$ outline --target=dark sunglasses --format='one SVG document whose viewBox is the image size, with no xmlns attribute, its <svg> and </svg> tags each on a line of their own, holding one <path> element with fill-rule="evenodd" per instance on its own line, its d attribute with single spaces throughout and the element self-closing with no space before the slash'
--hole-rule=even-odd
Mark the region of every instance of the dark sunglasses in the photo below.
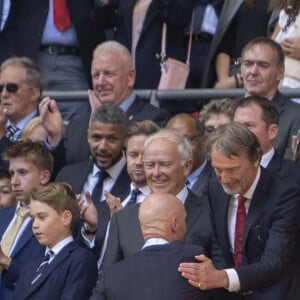
<svg viewBox="0 0 300 300">
<path fill-rule="evenodd" d="M 19 87 L 16 83 L 8 83 L 4 84 L 0 84 L 0 92 L 1 94 L 4 88 L 5 87 L 8 92 L 12 93 L 16 93 L 18 91 Z"/>
</svg>

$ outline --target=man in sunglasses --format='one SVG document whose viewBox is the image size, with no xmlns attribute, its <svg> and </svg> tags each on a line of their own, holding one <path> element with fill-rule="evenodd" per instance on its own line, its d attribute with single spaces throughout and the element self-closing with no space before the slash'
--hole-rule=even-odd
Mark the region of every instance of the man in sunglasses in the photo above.
<svg viewBox="0 0 300 300">
<path fill-rule="evenodd" d="M 4 151 L 6 147 L 19 139 L 25 126 L 31 119 L 37 115 L 37 108 L 42 89 L 42 75 L 38 68 L 29 58 L 23 57 L 13 57 L 1 63 L 0 70 L 0 98 L 1 102 L 0 111 L 0 155 Z M 0 161 L 0 166 L 4 162 Z"/>
</svg>

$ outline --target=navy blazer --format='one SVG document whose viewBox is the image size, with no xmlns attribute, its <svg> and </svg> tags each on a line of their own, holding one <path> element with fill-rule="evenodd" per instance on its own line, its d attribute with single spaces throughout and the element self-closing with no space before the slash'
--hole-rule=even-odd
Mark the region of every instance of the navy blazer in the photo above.
<svg viewBox="0 0 300 300">
<path fill-rule="evenodd" d="M 135 253 L 141 249 L 144 243 L 144 241 L 138 218 L 138 213 L 140 204 L 133 204 L 121 210 L 113 215 L 111 221 L 107 247 L 104 258 L 103 265 L 105 267 L 109 266 Z M 202 245 L 209 254 L 210 249 L 211 239 L 211 227 L 209 217 L 207 197 L 199 197 L 190 192 L 185 202 L 185 207 L 187 215 L 186 220 L 186 242 L 190 244 Z"/>
<path fill-rule="evenodd" d="M 93 291 L 93 295 L 89 300 L 107 300 L 111 299 L 118 300 L 178 300 L 208 300 L 207 292 L 202 291 L 190 285 L 187 280 L 183 278 L 177 268 L 181 262 L 195 262 L 194 256 L 200 254 L 205 254 L 204 250 L 201 246 L 187 245 L 180 242 L 175 242 L 170 244 L 162 245 L 149 246 L 128 258 L 106 269 L 101 273 L 99 282 Z"/>
<path fill-rule="evenodd" d="M 89 158 L 90 152 L 89 146 L 87 140 L 87 132 L 89 125 L 90 114 L 83 114 L 77 118 L 73 119 L 66 128 L 66 136 L 64 140 L 62 145 L 64 149 L 61 149 L 55 153 L 55 157 L 58 155 L 62 156 L 61 152 L 64 152 L 63 156 L 65 157 L 65 163 L 69 164 L 86 160 Z M 156 123 L 160 126 L 164 126 L 170 118 L 170 114 L 166 111 L 149 104 L 147 102 L 136 96 L 135 100 L 126 112 L 127 124 L 129 126 L 135 122 L 146 120 L 151 120 Z"/>
<path fill-rule="evenodd" d="M 21 275 L 16 287 L 15 296 L 16 300 L 25 299 L 37 300 L 46 299 L 63 299 L 82 300 L 89 299 L 90 296 L 97 279 L 97 262 L 95 256 L 86 249 L 79 246 L 75 242 L 71 242 L 62 249 L 46 268 L 39 278 L 34 281 L 38 274 L 36 271 L 44 258 L 44 254 L 38 258 L 29 262 L 22 270 Z"/>
<path fill-rule="evenodd" d="M 59 173 L 56 178 L 56 182 L 65 182 L 69 183 L 72 187 L 75 193 L 81 193 L 85 182 L 86 182 L 88 175 L 92 172 L 93 164 L 93 160 L 89 160 L 65 166 Z M 110 210 L 106 202 L 107 201 L 102 201 L 96 206 L 98 214 L 98 220 L 99 220 L 97 233 L 96 238 L 95 252 L 99 255 L 102 247 L 103 242 L 105 238 L 107 225 L 110 219 Z M 126 166 L 124 166 L 121 172 L 110 191 L 113 195 L 122 199 L 126 198 L 130 192 L 130 184 L 131 180 L 127 172 Z"/>
<path fill-rule="evenodd" d="M 49 0 L 25 0 L 15 0 L 11 2 L 10 12 L 5 26 L 1 34 L 0 47 L 0 62 L 12 56 L 25 56 L 36 59 L 41 43 L 42 35 L 49 9 Z M 85 73 L 91 87 L 91 81 L 90 70 L 93 51 L 97 45 L 105 40 L 104 31 L 97 27 L 92 19 L 92 13 L 97 14 L 98 12 L 94 5 L 94 0 L 68 0 L 67 2 L 70 13 L 71 20 L 74 25 L 77 34 L 79 50 Z"/>
<path fill-rule="evenodd" d="M 253 195 L 247 216 L 243 238 L 242 265 L 236 269 L 241 285 L 241 293 L 248 292 L 244 299 L 258 300 L 262 299 L 283 300 L 299 299 L 299 276 L 300 272 L 299 257 L 299 248 L 300 191 L 298 186 L 261 167 L 261 175 Z M 218 269 L 229 268 L 234 268 L 233 255 L 230 250 L 227 221 L 230 196 L 226 194 L 216 177 L 209 184 L 209 199 L 211 207 L 212 225 L 213 229 L 212 254 L 213 262 Z"/>
<path fill-rule="evenodd" d="M 22 266 L 29 260 L 39 255 L 45 251 L 44 246 L 40 245 L 34 236 L 32 230 L 32 225 L 31 220 L 19 239 L 10 256 L 12 260 L 8 270 L 3 270 L 1 277 L 0 292 L 0 299 L 10 300 L 13 299 L 14 288 L 19 277 Z M 8 207 L 0 210 L 0 238 L 1 240 L 4 233 L 15 214 L 16 207 Z"/>
</svg>

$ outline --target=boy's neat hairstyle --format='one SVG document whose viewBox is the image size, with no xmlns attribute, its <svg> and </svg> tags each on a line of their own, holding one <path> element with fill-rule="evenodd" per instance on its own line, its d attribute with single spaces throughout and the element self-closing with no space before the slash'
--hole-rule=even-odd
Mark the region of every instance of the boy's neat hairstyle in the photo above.
<svg viewBox="0 0 300 300">
<path fill-rule="evenodd" d="M 31 200 L 41 202 L 46 204 L 54 209 L 58 213 L 63 213 L 66 209 L 70 211 L 72 215 L 71 230 L 73 229 L 79 215 L 78 210 L 78 205 L 77 201 L 76 196 L 71 187 L 71 186 L 65 183 L 58 182 L 54 182 L 48 184 L 44 186 L 38 186 L 32 189 L 31 196 Z"/>
<path fill-rule="evenodd" d="M 37 167 L 40 171 L 44 170 L 48 170 L 52 175 L 54 161 L 53 157 L 49 150 L 41 143 L 35 142 L 28 140 L 23 140 L 25 141 L 20 141 L 8 147 L 5 151 L 3 155 L 4 160 L 8 160 L 20 157 L 27 161 L 29 161 Z"/>
</svg>

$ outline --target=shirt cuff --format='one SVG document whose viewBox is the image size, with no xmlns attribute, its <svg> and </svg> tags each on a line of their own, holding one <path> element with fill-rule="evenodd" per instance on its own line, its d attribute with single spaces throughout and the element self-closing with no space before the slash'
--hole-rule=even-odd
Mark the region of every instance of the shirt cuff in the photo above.
<svg viewBox="0 0 300 300">
<path fill-rule="evenodd" d="M 231 292 L 237 292 L 239 291 L 241 287 L 240 288 L 240 283 L 238 275 L 235 269 L 231 268 L 233 269 L 226 269 L 224 270 L 226 273 L 228 277 L 229 281 L 228 291 Z"/>
<path fill-rule="evenodd" d="M 84 230 L 85 229 L 81 228 L 81 234 L 85 244 L 91 249 L 94 248 L 95 244 L 95 238 L 94 238 L 91 240 L 89 240 L 85 234 Z"/>
</svg>

